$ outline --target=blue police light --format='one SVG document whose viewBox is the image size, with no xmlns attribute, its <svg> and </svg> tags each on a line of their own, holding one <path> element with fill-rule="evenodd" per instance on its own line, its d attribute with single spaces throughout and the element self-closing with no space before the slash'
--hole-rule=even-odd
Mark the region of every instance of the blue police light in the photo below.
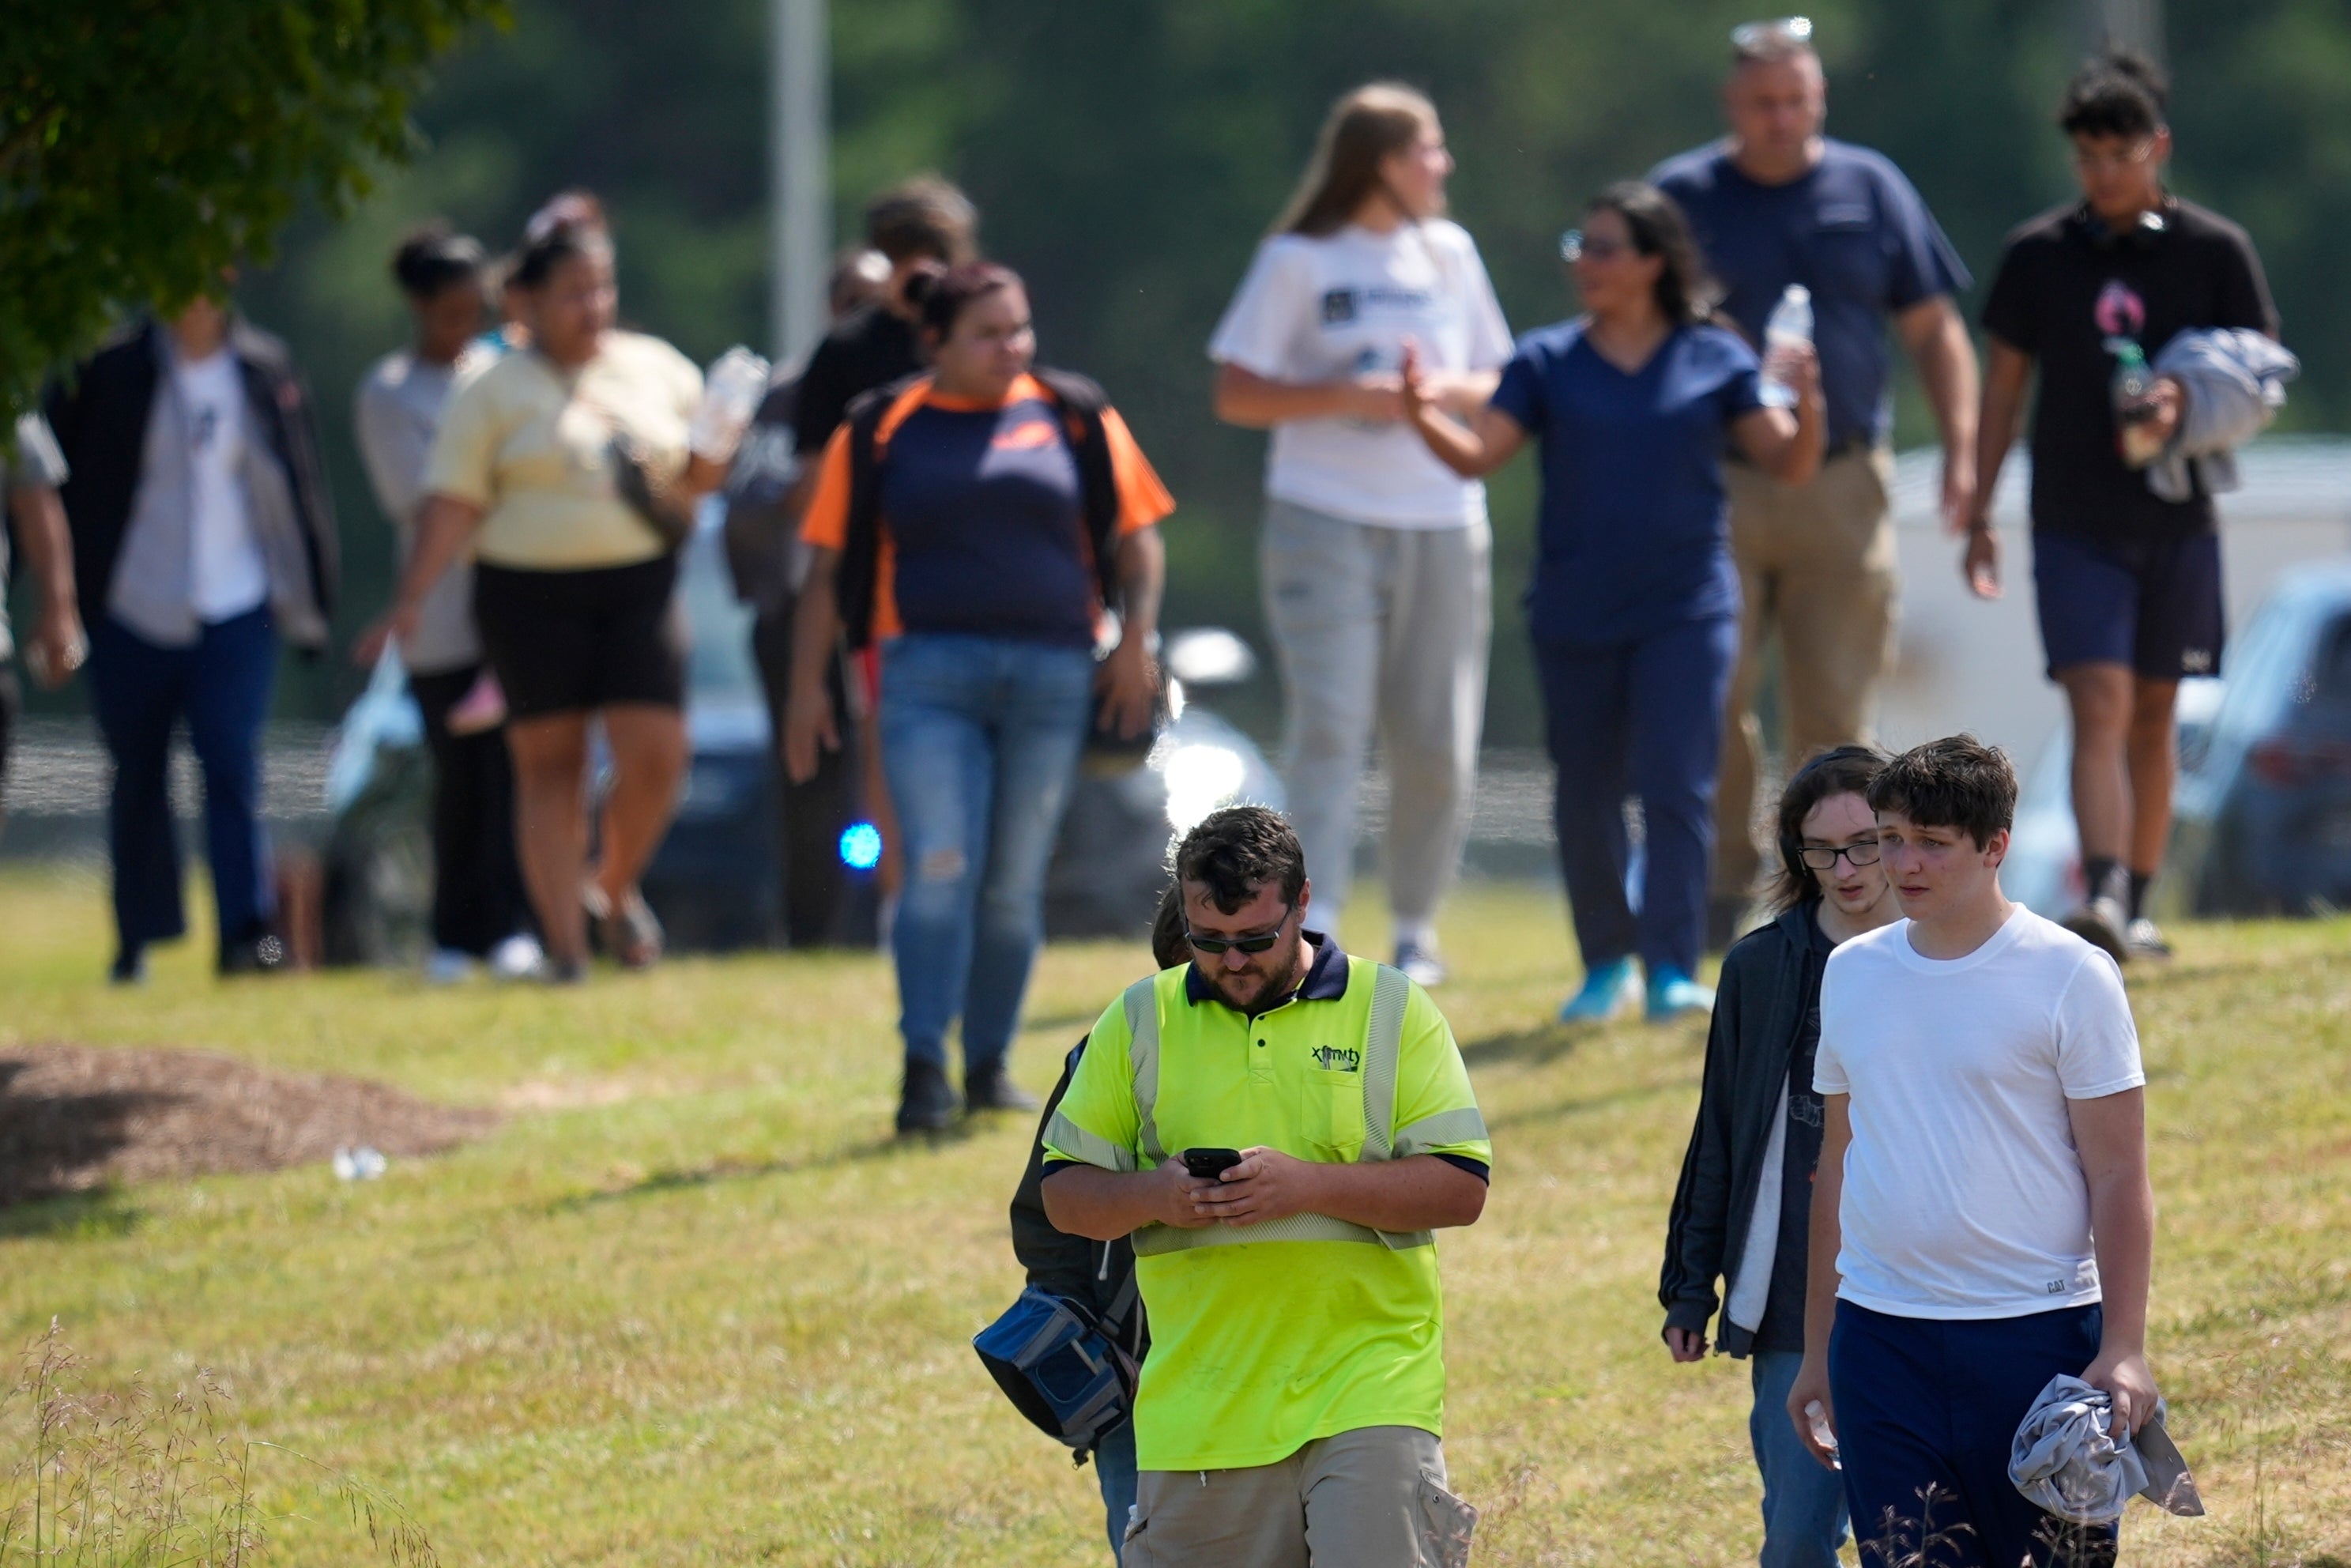
<svg viewBox="0 0 2351 1568">
<path fill-rule="evenodd" d="M 882 854 L 883 842 L 880 831 L 872 823 L 861 821 L 852 824 L 841 831 L 839 841 L 839 855 L 843 864 L 851 869 L 862 871 L 871 870 L 877 865 Z"/>
</svg>

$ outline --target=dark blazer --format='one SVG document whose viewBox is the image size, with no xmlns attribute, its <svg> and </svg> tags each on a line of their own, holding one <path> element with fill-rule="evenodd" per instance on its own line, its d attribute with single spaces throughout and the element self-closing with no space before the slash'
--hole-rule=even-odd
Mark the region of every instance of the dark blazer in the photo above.
<svg viewBox="0 0 2351 1568">
<path fill-rule="evenodd" d="M 1148 1336 L 1141 1294 L 1126 1288 L 1136 1268 L 1130 1239 L 1100 1242 L 1058 1231 L 1046 1216 L 1041 1197 L 1044 1132 L 1065 1093 L 1087 1046 L 1083 1040 L 1067 1054 L 1063 1073 L 1047 1099 L 1025 1168 L 1009 1210 L 1014 1250 L 1026 1270 L 1028 1283 L 1050 1293 L 1074 1300 L 1092 1309 L 1116 1340 L 1140 1362 L 1147 1351 Z M 1113 1310 L 1124 1308 L 1114 1320 Z"/>
<path fill-rule="evenodd" d="M 1719 977 L 1706 1055 L 1699 1108 L 1673 1202 L 1659 1289 L 1667 1326 L 1701 1333 L 1736 1285 L 1733 1276 L 1744 1253 L 1766 1151 L 1806 1009 L 1805 963 L 1812 943 L 1816 906 L 1807 903 L 1745 936 L 1726 954 Z M 1725 1353 L 1742 1357 L 1751 1349 L 1753 1335 L 1724 1318 L 1715 1340 Z"/>
<path fill-rule="evenodd" d="M 60 494 L 69 523 L 82 619 L 94 626 L 105 616 L 115 568 L 141 476 L 148 424 L 163 361 L 161 325 L 150 319 L 123 332 L 78 369 L 69 382 L 51 388 L 45 410 L 72 471 Z M 232 317 L 227 341 L 240 366 L 254 432 L 286 470 L 303 538 L 314 596 L 322 614 L 331 614 L 340 580 L 339 537 L 319 457 L 309 398 L 283 340 Z"/>
</svg>

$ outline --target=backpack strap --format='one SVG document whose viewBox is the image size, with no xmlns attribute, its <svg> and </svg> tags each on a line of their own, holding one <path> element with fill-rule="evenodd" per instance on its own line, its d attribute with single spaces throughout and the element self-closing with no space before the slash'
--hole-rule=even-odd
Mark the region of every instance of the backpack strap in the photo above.
<svg viewBox="0 0 2351 1568">
<path fill-rule="evenodd" d="M 870 643 L 881 552 L 880 467 L 890 436 L 921 402 L 929 386 L 928 374 L 916 374 L 866 392 L 851 402 L 844 423 L 849 434 L 849 497 L 843 549 L 836 574 L 836 594 L 845 643 L 852 652 L 862 650 Z"/>
<path fill-rule="evenodd" d="M 1117 530 L 1121 504 L 1103 417 L 1110 404 L 1102 386 L 1085 376 L 1058 369 L 1037 367 L 1030 372 L 1046 389 L 1061 411 L 1081 478 L 1082 519 L 1103 606 L 1118 608 L 1121 586 L 1117 568 Z"/>
</svg>

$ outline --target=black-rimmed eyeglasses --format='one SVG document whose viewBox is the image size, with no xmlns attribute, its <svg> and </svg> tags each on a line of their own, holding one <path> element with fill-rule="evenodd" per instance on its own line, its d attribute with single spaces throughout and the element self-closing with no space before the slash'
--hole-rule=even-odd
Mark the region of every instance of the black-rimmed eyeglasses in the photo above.
<svg viewBox="0 0 2351 1568">
<path fill-rule="evenodd" d="M 1260 934 L 1239 937 L 1206 936 L 1186 930 L 1186 941 L 1196 953 L 1219 956 L 1228 949 L 1237 949 L 1246 955 L 1255 956 L 1267 952 L 1276 944 L 1297 907 L 1294 904 L 1286 907 L 1282 916 L 1271 929 Z"/>
<path fill-rule="evenodd" d="M 1832 871 L 1840 856 L 1845 858 L 1853 867 L 1859 868 L 1877 863 L 1882 855 L 1878 841 L 1866 841 L 1843 847 L 1808 846 L 1799 852 L 1803 865 L 1817 871 Z"/>
</svg>

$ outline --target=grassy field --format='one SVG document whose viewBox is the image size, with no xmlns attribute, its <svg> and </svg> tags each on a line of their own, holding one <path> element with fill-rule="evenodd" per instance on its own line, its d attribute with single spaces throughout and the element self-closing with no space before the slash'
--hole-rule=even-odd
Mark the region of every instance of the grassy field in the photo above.
<svg viewBox="0 0 2351 1568">
<path fill-rule="evenodd" d="M 215 1049 L 278 1067 L 368 1075 L 443 1101 L 505 1107 L 503 1127 L 479 1145 L 349 1186 L 318 1167 L 131 1189 L 0 1210 L 0 1328 L 21 1345 L 56 1317 L 104 1377 L 171 1384 L 209 1365 L 233 1387 L 246 1429 L 380 1485 L 415 1513 L 448 1564 L 1097 1564 L 1105 1558 L 1092 1483 L 1002 1403 L 966 1345 L 1019 1289 L 1003 1210 L 1030 1129 L 1000 1118 L 933 1147 L 893 1145 L 893 1003 L 886 965 L 873 956 L 691 961 L 566 992 L 482 987 L 430 993 L 405 977 L 353 974 L 219 986 L 197 945 L 162 954 L 143 990 L 105 990 L 103 891 L 85 872 L 0 872 L 0 1046 L 48 1040 Z M 1484 1510 L 1479 1563 L 1718 1564 L 1752 1559 L 1756 1489 L 1745 1451 L 1743 1366 L 1668 1364 L 1653 1298 L 1665 1212 L 1696 1095 L 1701 1028 L 1571 1034 L 1546 1023 L 1573 969 L 1559 908 L 1539 889 L 1488 885 L 1464 894 L 1447 928 L 1460 977 L 1442 993 L 1493 1130 L 1499 1168 L 1484 1222 L 1441 1240 L 1448 1312 L 1450 1458 L 1458 1490 Z M 2162 1210 L 2153 1356 L 2213 1515 L 2177 1521 L 2135 1507 L 2125 1539 L 2138 1563 L 2342 1563 L 2351 1548 L 2351 922 L 2184 929 L 2176 964 L 2132 977 L 2151 1082 L 2155 1176 Z M 1144 960 L 1138 946 L 1057 947 L 1040 966 L 1017 1066 L 1033 1086 Z M 349 1528 L 266 1461 L 281 1563 L 358 1562 Z"/>
</svg>

